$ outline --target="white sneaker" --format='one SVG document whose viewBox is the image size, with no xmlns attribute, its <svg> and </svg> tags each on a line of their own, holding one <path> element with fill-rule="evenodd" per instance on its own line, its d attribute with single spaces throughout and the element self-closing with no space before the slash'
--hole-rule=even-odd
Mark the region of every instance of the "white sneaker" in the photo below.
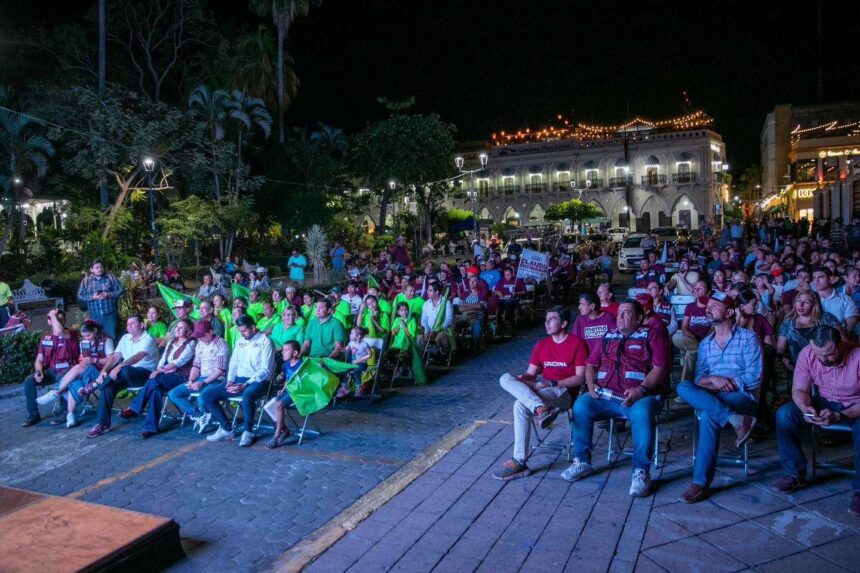
<svg viewBox="0 0 860 573">
<path fill-rule="evenodd" d="M 629 495 L 636 497 L 644 497 L 650 494 L 651 486 L 651 480 L 649 471 L 645 469 L 635 469 L 633 472 L 630 490 L 629 491 Z"/>
<path fill-rule="evenodd" d="M 251 432 L 244 431 L 241 436 L 239 444 L 239 447 L 248 447 L 252 445 L 254 440 L 255 435 Z"/>
<path fill-rule="evenodd" d="M 214 442 L 226 440 L 235 438 L 235 433 L 231 430 L 225 430 L 220 424 L 216 432 L 206 438 L 209 441 Z"/>
<path fill-rule="evenodd" d="M 593 473 L 593 468 L 591 464 L 580 460 L 574 457 L 572 465 L 561 474 L 562 478 L 568 481 L 577 481 Z"/>
<path fill-rule="evenodd" d="M 58 395 L 52 390 L 44 394 L 36 399 L 37 404 L 44 406 L 54 403 L 58 399 Z"/>
<path fill-rule="evenodd" d="M 68 412 L 66 418 L 66 427 L 69 428 L 76 426 L 77 422 L 75 414 L 72 412 Z"/>
</svg>

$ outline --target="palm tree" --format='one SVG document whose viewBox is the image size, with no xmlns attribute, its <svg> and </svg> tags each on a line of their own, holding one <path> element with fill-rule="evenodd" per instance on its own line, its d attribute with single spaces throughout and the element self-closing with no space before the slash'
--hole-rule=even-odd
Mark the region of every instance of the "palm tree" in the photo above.
<svg viewBox="0 0 860 573">
<path fill-rule="evenodd" d="M 225 90 L 211 90 L 205 83 L 195 87 L 188 99 L 189 115 L 199 119 L 206 127 L 206 131 L 209 138 L 212 157 L 212 169 L 214 178 L 216 198 L 220 201 L 221 196 L 220 189 L 220 181 L 218 171 L 216 145 L 225 138 L 225 122 L 227 118 L 227 110 L 225 104 L 228 94 Z"/>
<path fill-rule="evenodd" d="M 243 90 L 233 90 L 227 94 L 224 103 L 228 121 L 237 132 L 237 172 L 236 195 L 239 195 L 242 165 L 242 142 L 256 129 L 262 132 L 264 139 L 268 139 L 271 133 L 272 120 L 262 99 L 248 96 Z"/>
<path fill-rule="evenodd" d="M 270 109 L 277 108 L 279 104 L 278 87 L 278 60 L 275 43 L 271 29 L 267 26 L 261 24 L 256 32 L 244 36 L 238 41 L 231 77 L 235 85 L 242 85 L 249 93 L 263 98 Z M 288 51 L 282 51 L 283 63 L 284 107 L 288 107 L 298 90 L 299 80 L 294 69 L 294 60 Z"/>
<path fill-rule="evenodd" d="M 37 122 L 21 115 L 0 109 L 0 161 L 5 162 L 9 169 L 0 184 L 3 189 L 3 203 L 7 205 L 7 215 L 6 228 L 0 243 L 0 256 L 4 253 L 11 236 L 14 218 L 12 214 L 19 200 L 27 189 L 22 186 L 24 175 L 31 174 L 42 178 L 47 172 L 49 159 L 54 153 L 54 148 L 48 139 L 36 132 Z"/>
<path fill-rule="evenodd" d="M 306 252 L 308 260 L 313 266 L 314 284 L 319 286 L 326 278 L 326 274 L 325 257 L 328 252 L 328 238 L 322 227 L 318 225 L 314 225 L 307 231 L 305 239 L 306 247 Z"/>
<path fill-rule="evenodd" d="M 340 159 L 344 158 L 347 152 L 349 145 L 349 141 L 346 135 L 341 129 L 329 126 L 319 122 L 318 130 L 313 132 L 310 136 L 310 140 L 330 154 L 333 158 Z"/>
<path fill-rule="evenodd" d="M 284 45 L 292 25 L 299 16 L 306 16 L 313 5 L 319 6 L 323 0 L 250 0 L 251 9 L 261 16 L 271 15 L 273 22 L 277 29 L 277 37 L 276 44 L 278 56 L 278 117 L 279 143 L 283 144 L 285 140 L 284 118 L 286 103 L 286 93 L 284 81 L 285 76 L 284 67 Z"/>
</svg>

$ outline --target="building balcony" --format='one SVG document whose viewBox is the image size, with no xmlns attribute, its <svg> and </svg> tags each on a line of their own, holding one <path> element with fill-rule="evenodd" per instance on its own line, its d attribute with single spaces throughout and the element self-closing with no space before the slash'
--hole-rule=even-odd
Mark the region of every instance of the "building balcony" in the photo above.
<svg viewBox="0 0 860 573">
<path fill-rule="evenodd" d="M 552 191 L 557 193 L 571 191 L 570 182 L 557 182 L 552 184 Z"/>
<path fill-rule="evenodd" d="M 499 193 L 505 195 L 512 195 L 516 194 L 520 192 L 519 186 L 511 185 L 504 185 L 499 187 Z"/>
<path fill-rule="evenodd" d="M 542 183 L 530 183 L 526 185 L 526 193 L 542 193 L 546 191 L 546 185 Z"/>
<path fill-rule="evenodd" d="M 688 172 L 684 173 L 678 173 L 672 174 L 672 182 L 676 184 L 691 183 L 695 183 L 697 180 L 697 174 L 694 172 Z"/>
<path fill-rule="evenodd" d="M 610 187 L 615 188 L 625 187 L 628 185 L 632 185 L 633 181 L 633 177 L 629 175 L 622 177 L 614 177 L 610 178 Z"/>
<path fill-rule="evenodd" d="M 651 175 L 647 175 L 641 176 L 641 185 L 646 186 L 665 185 L 667 182 L 667 174 L 653 174 Z"/>
<path fill-rule="evenodd" d="M 595 178 L 593 179 L 583 179 L 580 183 L 580 188 L 586 189 L 603 188 L 604 184 L 604 180 L 601 178 Z"/>
</svg>

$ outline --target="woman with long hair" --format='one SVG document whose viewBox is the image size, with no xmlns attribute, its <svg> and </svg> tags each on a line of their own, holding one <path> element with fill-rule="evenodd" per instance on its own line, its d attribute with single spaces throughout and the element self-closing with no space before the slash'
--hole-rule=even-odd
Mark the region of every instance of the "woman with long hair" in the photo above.
<svg viewBox="0 0 860 573">
<path fill-rule="evenodd" d="M 718 269 L 714 271 L 712 280 L 711 289 L 714 292 L 720 292 L 727 293 L 730 287 L 725 271 L 721 269 Z"/>
<path fill-rule="evenodd" d="M 777 344 L 777 355 L 789 371 L 793 372 L 795 363 L 800 352 L 809 342 L 814 327 L 822 325 L 831 326 L 842 331 L 839 321 L 832 315 L 824 311 L 818 294 L 810 290 L 797 293 L 794 301 L 793 308 L 785 318 L 780 326 Z"/>
<path fill-rule="evenodd" d="M 759 313 L 760 301 L 759 295 L 750 288 L 741 288 L 735 298 L 738 308 L 735 315 L 737 326 L 750 330 L 756 334 L 762 349 L 763 365 L 761 386 L 759 391 L 758 412 L 757 417 L 760 423 L 764 422 L 768 426 L 773 426 L 767 400 L 768 391 L 772 394 L 773 403 L 777 403 L 779 398 L 774 381 L 774 360 L 776 353 L 774 342 L 774 329 L 766 317 Z"/>
</svg>

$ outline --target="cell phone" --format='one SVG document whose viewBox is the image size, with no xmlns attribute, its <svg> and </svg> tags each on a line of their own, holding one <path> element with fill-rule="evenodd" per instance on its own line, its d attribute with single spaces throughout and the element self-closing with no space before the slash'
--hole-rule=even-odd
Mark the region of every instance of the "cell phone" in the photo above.
<svg viewBox="0 0 860 573">
<path fill-rule="evenodd" d="M 807 413 L 809 412 L 802 414 L 806 417 L 813 418 L 818 416 L 818 414 L 814 413 Z"/>
</svg>

